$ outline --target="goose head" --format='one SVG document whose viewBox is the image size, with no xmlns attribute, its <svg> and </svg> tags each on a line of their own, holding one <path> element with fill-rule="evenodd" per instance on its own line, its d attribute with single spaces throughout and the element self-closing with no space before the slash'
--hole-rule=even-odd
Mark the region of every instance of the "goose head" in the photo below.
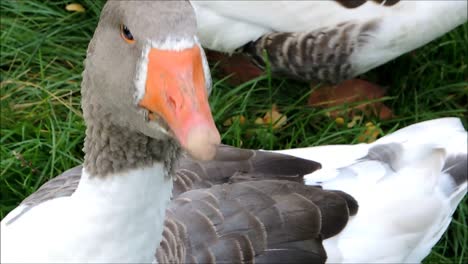
<svg viewBox="0 0 468 264">
<path fill-rule="evenodd" d="M 82 87 L 82 107 L 86 124 L 99 120 L 141 133 L 151 138 L 161 140 L 175 140 L 185 150 L 195 158 L 201 160 L 209 160 L 215 155 L 216 145 L 220 143 L 220 136 L 214 123 L 208 102 L 208 97 L 211 87 L 211 78 L 205 55 L 196 37 L 196 19 L 190 3 L 186 1 L 109 1 L 103 8 L 99 22 L 88 48 Z"/>
</svg>

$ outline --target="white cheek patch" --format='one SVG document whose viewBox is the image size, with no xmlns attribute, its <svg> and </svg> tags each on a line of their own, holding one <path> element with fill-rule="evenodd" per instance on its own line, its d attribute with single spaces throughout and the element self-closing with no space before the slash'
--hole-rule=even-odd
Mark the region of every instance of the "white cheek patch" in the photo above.
<svg viewBox="0 0 468 264">
<path fill-rule="evenodd" d="M 197 44 L 197 41 L 195 37 L 189 38 L 169 38 L 171 37 L 167 38 L 163 41 L 151 41 L 151 45 L 154 49 L 155 48 L 162 50 L 179 51 L 180 51 L 191 48 L 196 44 Z"/>
<path fill-rule="evenodd" d="M 147 75 L 147 71 L 148 63 L 149 62 L 148 57 L 149 51 L 151 47 L 149 44 L 145 44 L 140 58 L 137 63 L 136 70 L 135 81 L 134 79 L 135 89 L 134 98 L 137 105 L 142 99 L 145 93 Z"/>
</svg>

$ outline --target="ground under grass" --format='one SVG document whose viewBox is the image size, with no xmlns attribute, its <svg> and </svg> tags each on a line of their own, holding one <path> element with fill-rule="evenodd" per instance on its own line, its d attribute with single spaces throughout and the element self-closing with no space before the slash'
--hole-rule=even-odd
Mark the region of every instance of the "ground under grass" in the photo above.
<svg viewBox="0 0 468 264">
<path fill-rule="evenodd" d="M 92 36 L 102 2 L 89 0 L 81 2 L 86 9 L 86 13 L 69 13 L 64 8 L 68 1 L 0 1 L 1 13 L 1 53 L 0 64 L 1 78 L 0 201 L 0 217 L 2 218 L 22 200 L 46 181 L 65 170 L 82 162 L 82 144 L 84 136 L 84 126 L 80 106 L 80 88 L 82 65 L 88 42 Z M 306 108 L 308 84 L 282 79 L 273 79 L 265 76 L 239 86 L 232 86 L 214 69 L 214 91 L 210 99 L 215 119 L 225 144 L 250 148 L 276 149 L 331 144 L 355 144 L 365 129 L 365 123 L 371 121 L 385 134 L 405 126 L 421 121 L 440 117 L 453 116 L 460 117 L 467 126 L 468 78 L 468 25 L 465 24 L 442 38 L 410 54 L 405 55 L 362 76 L 390 89 L 384 103 L 393 109 L 396 117 L 385 122 L 373 117 L 359 121 L 354 127 L 341 126 L 325 115 L 329 110 Z M 462 203 L 456 212 L 451 227 L 424 262 L 429 263 L 467 263 L 468 229 L 467 225 L 468 207 Z M 280 129 L 274 129 L 270 126 L 262 127 L 255 124 L 254 120 L 269 111 L 274 103 L 280 111 L 288 116 L 288 123 Z M 247 120 L 242 124 L 236 122 L 228 126 L 222 125 L 227 118 L 243 115 Z"/>
</svg>

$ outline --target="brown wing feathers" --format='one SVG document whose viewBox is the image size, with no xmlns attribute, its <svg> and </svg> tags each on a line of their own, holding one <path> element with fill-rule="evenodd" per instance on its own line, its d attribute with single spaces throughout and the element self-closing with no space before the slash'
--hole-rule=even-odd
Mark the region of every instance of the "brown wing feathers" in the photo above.
<svg viewBox="0 0 468 264">
<path fill-rule="evenodd" d="M 225 262 L 234 263 L 271 263 L 280 260 L 290 263 L 294 262 L 321 263 L 326 260 L 326 254 L 322 246 L 322 238 L 338 233 L 346 225 L 351 209 L 357 204 L 348 205 L 349 200 L 338 193 L 326 191 L 318 187 L 308 186 L 299 183 L 274 180 L 243 182 L 232 184 L 217 185 L 207 189 L 192 190 L 181 195 L 172 202 L 168 210 L 166 225 L 177 226 L 177 231 L 171 231 L 171 239 L 164 239 L 161 245 L 165 251 L 159 250 L 156 255 L 159 262 L 170 262 L 221 263 Z M 179 247 L 182 243 L 185 247 L 185 256 L 181 259 L 181 255 L 174 256 L 182 250 L 165 249 L 170 246 Z M 174 236 L 180 240 L 176 243 L 171 242 Z M 164 237 L 169 236 L 164 232 Z M 177 225 L 171 224 L 176 221 Z"/>
<path fill-rule="evenodd" d="M 205 162 L 199 162 L 187 157 L 181 159 L 179 168 L 176 172 L 176 176 L 174 184 L 173 195 L 175 197 L 184 192 L 189 190 L 201 188 L 207 188 L 217 184 L 249 180 L 259 180 L 265 178 L 270 179 L 274 178 L 302 182 L 302 176 L 320 168 L 319 163 L 290 156 L 276 153 L 236 148 L 222 145 L 218 149 L 214 160 Z"/>
<path fill-rule="evenodd" d="M 21 204 L 33 206 L 39 204 L 48 200 L 53 199 L 60 197 L 65 197 L 69 196 L 74 193 L 78 185 L 79 181 L 81 177 L 82 165 L 80 165 L 70 169 L 66 171 L 60 175 L 50 180 L 43 185 L 35 192 L 23 200 Z"/>
<path fill-rule="evenodd" d="M 358 203 L 350 196 L 340 191 L 327 191 L 315 186 L 305 186 L 302 181 L 302 176 L 321 167 L 318 163 L 275 153 L 239 149 L 222 146 L 213 162 L 196 162 L 187 158 L 183 160 L 177 174 L 175 185 L 174 198 L 168 209 L 164 238 L 155 256 L 160 263 L 291 263 L 323 263 L 326 259 L 326 253 L 322 245 L 322 239 L 336 234 L 344 228 L 350 215 L 356 214 Z"/>
</svg>

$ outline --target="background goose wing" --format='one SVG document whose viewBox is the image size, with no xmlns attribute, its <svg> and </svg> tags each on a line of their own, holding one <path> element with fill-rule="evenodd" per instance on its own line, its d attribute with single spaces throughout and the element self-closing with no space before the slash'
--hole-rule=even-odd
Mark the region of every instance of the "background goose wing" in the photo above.
<svg viewBox="0 0 468 264">
<path fill-rule="evenodd" d="M 33 193 L 23 200 L 21 204 L 11 212 L 9 214 L 2 222 L 5 221 L 6 226 L 7 225 L 12 223 L 35 206 L 49 200 L 61 197 L 65 197 L 70 196 L 73 194 L 77 187 L 81 177 L 82 165 L 79 165 L 68 170 L 56 177 L 43 184 L 37 191 Z"/>
<path fill-rule="evenodd" d="M 39 188 L 38 190 L 23 200 L 21 204 L 33 206 L 51 199 L 62 197 L 70 196 L 76 189 L 80 180 L 83 166 L 79 165 L 68 170 L 64 172 L 58 176 L 50 180 Z"/>
<path fill-rule="evenodd" d="M 346 22 L 362 23 L 377 19 L 387 21 L 390 27 L 399 30 L 401 25 L 407 28 L 417 27 L 426 30 L 448 23 L 451 18 L 444 19 L 440 16 L 445 12 L 449 12 L 455 17 L 460 17 L 459 21 L 466 21 L 466 4 L 461 1 L 385 1 L 386 5 L 379 1 L 251 1 L 191 1 L 196 13 L 200 40 L 205 47 L 220 51 L 231 52 L 251 41 L 255 41 L 263 35 L 274 32 L 308 32 L 323 28 L 334 26 Z M 454 7 L 460 7 L 459 11 L 454 13 Z M 356 5 L 347 5 L 346 2 L 354 2 Z"/>
<path fill-rule="evenodd" d="M 264 50 L 268 55 L 271 72 L 289 76 L 296 79 L 338 82 L 357 76 L 394 58 L 419 47 L 446 33 L 467 20 L 467 1 L 384 1 L 380 0 L 370 1 L 360 0 L 356 1 L 339 0 L 335 1 L 192 1 L 197 16 L 198 34 L 204 47 L 212 50 L 231 53 L 237 50 L 250 54 L 256 64 L 262 68 L 266 65 L 264 58 Z"/>
</svg>

